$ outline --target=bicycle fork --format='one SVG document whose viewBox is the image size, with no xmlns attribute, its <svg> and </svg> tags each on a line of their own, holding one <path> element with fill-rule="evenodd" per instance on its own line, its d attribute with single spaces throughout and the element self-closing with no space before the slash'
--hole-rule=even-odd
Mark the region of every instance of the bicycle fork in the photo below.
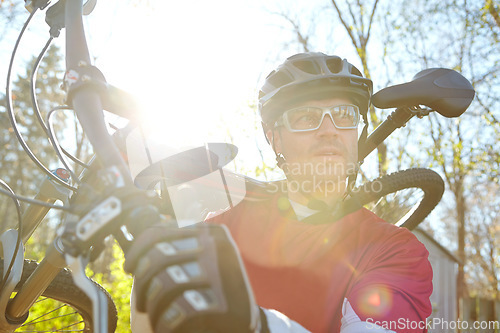
<svg viewBox="0 0 500 333">
<path fill-rule="evenodd" d="M 21 248 L 17 252 L 11 272 L 8 277 L 4 286 L 0 292 L 0 313 L 6 314 L 0 318 L 0 332 L 12 332 L 25 322 L 29 314 L 29 310 L 36 301 L 50 284 L 60 271 L 66 264 L 56 241 L 48 250 L 46 256 L 38 265 L 38 266 L 23 284 L 15 296 L 11 299 L 10 297 L 16 286 L 20 282 L 23 270 L 24 262 L 24 247 L 21 243 Z M 13 254 L 17 237 L 17 230 L 10 230 L 3 234 L 1 238 L 4 254 L 4 275 L 11 261 Z"/>
<path fill-rule="evenodd" d="M 11 296 L 21 279 L 24 266 L 24 245 L 49 211 L 45 206 L 30 205 L 22 217 L 22 223 L 23 227 L 20 236 L 18 230 L 10 229 L 0 236 L 3 254 L 3 275 L 1 281 L 5 280 L 0 292 L 0 313 L 6 314 L 0 317 L 0 332 L 12 332 L 20 326 L 27 319 L 29 310 L 65 265 L 64 259 L 58 239 L 48 248 L 46 255 L 35 270 L 20 288 L 15 297 L 11 299 Z M 69 191 L 56 183 L 48 176 L 40 185 L 40 190 L 33 199 L 53 204 L 58 200 L 65 202 L 69 196 Z M 57 169 L 53 171 L 54 176 L 64 181 L 69 179 L 62 176 L 67 175 L 64 169 Z M 16 251 L 17 239 L 21 240 Z M 8 270 L 12 261 L 12 266 L 9 274 Z"/>
</svg>

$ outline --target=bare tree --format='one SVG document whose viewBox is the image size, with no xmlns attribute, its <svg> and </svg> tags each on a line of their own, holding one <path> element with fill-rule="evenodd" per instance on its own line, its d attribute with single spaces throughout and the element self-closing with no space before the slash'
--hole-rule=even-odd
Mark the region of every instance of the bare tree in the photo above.
<svg viewBox="0 0 500 333">
<path fill-rule="evenodd" d="M 371 73 L 369 67 L 369 60 L 368 43 L 370 38 L 379 0 L 365 1 L 345 1 L 331 0 L 331 6 L 322 10 L 333 10 L 350 41 L 362 65 L 361 69 L 365 77 L 371 78 Z M 301 19 L 287 9 L 277 13 L 286 21 L 296 42 L 301 48 L 303 52 L 308 52 L 317 49 L 312 43 L 314 33 L 318 31 L 318 26 L 313 23 L 305 24 L 300 22 Z M 379 168 L 379 174 L 385 174 L 387 171 L 387 147 L 384 142 L 377 147 Z M 381 123 L 381 118 L 372 106 L 369 111 L 369 120 L 374 129 Z"/>
<path fill-rule="evenodd" d="M 476 265 L 472 255 L 465 250 L 490 229 L 483 227 L 476 230 L 473 222 L 486 212 L 472 212 L 474 205 L 470 200 L 471 196 L 488 201 L 498 197 L 498 193 L 490 192 L 484 186 L 471 191 L 479 176 L 498 181 L 500 155 L 496 144 L 500 139 L 500 78 L 499 74 L 500 48 L 498 41 L 498 5 L 489 0 L 435 1 L 347 1 L 329 0 L 336 20 L 330 20 L 334 27 L 342 27 L 360 59 L 366 77 L 375 76 L 379 79 L 385 77 L 387 83 L 396 83 L 409 80 L 408 74 L 413 74 L 422 69 L 433 67 L 447 67 L 459 71 L 471 81 L 476 91 L 476 99 L 465 115 L 458 119 L 447 119 L 433 115 L 427 122 L 411 122 L 404 131 L 411 133 L 418 143 L 416 157 L 400 151 L 413 146 L 405 140 L 399 141 L 397 135 L 387 139 L 387 146 L 378 147 L 380 170 L 386 169 L 388 149 L 393 149 L 394 161 L 389 161 L 393 165 L 424 165 L 436 167 L 446 181 L 451 212 L 438 227 L 456 231 L 446 236 L 456 235 L 456 239 L 446 239 L 447 243 L 456 244 L 457 255 L 461 262 L 458 277 L 458 297 L 464 297 L 467 292 L 466 283 L 477 285 L 471 276 L 482 276 L 494 282 L 499 280 L 499 272 L 486 268 L 491 266 L 491 258 L 484 258 L 483 264 Z M 286 17 L 299 45 L 306 43 L 308 50 L 314 50 L 313 36 L 305 33 L 298 22 L 290 19 L 294 16 L 290 14 Z M 495 254 L 496 239 L 492 238 L 489 252 L 484 248 L 475 252 Z M 371 110 L 371 122 L 375 127 L 380 122 L 375 111 Z M 334 28 L 323 22 L 315 31 Z M 373 57 L 374 49 L 378 55 L 380 59 Z"/>
<path fill-rule="evenodd" d="M 469 280 L 474 281 L 470 288 L 473 293 L 486 298 L 492 298 L 496 300 L 500 300 L 500 260 L 499 256 L 500 244 L 500 198 L 496 195 L 500 190 L 500 185 L 489 182 L 482 184 L 477 184 L 473 192 L 478 194 L 470 197 L 469 202 L 468 222 L 467 229 L 466 238 L 469 245 L 466 249 L 466 255 L 468 258 L 468 265 L 475 265 L 469 269 L 470 275 Z M 494 200 L 483 200 L 483 194 L 488 194 Z"/>
</svg>

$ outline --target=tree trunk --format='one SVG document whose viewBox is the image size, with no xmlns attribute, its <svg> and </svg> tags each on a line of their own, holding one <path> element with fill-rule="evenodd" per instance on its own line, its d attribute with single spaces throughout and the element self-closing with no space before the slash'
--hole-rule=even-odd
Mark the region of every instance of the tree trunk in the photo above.
<svg viewBox="0 0 500 333">
<path fill-rule="evenodd" d="M 458 230 L 457 237 L 458 247 L 457 254 L 460 261 L 458 265 L 457 284 L 457 315 L 461 318 L 463 309 L 461 307 L 462 302 L 459 301 L 464 299 L 468 295 L 465 280 L 464 268 L 466 260 L 465 249 L 465 215 L 466 207 L 463 188 L 462 180 L 457 180 L 454 191 L 455 201 L 456 199 L 457 215 Z"/>
</svg>

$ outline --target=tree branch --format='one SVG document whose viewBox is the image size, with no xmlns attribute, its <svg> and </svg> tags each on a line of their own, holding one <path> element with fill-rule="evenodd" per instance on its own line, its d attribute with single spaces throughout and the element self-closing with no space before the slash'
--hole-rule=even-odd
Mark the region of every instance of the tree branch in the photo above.
<svg viewBox="0 0 500 333">
<path fill-rule="evenodd" d="M 493 18 L 496 25 L 500 28 L 500 16 L 499 12 L 494 3 L 493 0 L 486 0 L 485 3 L 485 7 L 486 7 Z"/>
<path fill-rule="evenodd" d="M 378 0 L 376 0 L 373 7 L 370 17 L 366 39 L 368 42 L 370 35 L 371 29 L 374 17 L 374 15 L 376 11 L 377 3 L 378 5 Z"/>
<path fill-rule="evenodd" d="M 336 10 L 339 18 L 342 24 L 346 30 L 353 44 L 356 48 L 359 48 L 358 42 L 353 34 L 352 27 L 348 25 L 346 21 L 342 18 L 342 15 L 340 10 L 335 0 L 332 0 L 332 3 Z"/>
<path fill-rule="evenodd" d="M 285 13 L 277 13 L 278 15 L 282 17 L 291 24 L 293 28 L 293 32 L 296 34 L 298 42 L 302 47 L 304 52 L 308 52 L 310 51 L 309 44 L 309 37 L 307 36 L 303 37 L 305 36 L 300 32 L 300 28 L 297 22 Z"/>
</svg>

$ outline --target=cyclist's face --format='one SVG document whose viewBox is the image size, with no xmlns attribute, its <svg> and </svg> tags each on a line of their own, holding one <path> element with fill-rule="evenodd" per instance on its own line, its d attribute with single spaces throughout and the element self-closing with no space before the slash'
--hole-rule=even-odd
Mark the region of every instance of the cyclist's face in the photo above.
<svg viewBox="0 0 500 333">
<path fill-rule="evenodd" d="M 357 160 L 357 139 L 358 141 L 357 129 L 337 129 L 329 116 L 325 116 L 321 125 L 317 130 L 305 132 L 290 132 L 284 127 L 280 127 L 275 130 L 274 137 L 274 146 L 277 153 L 282 153 L 286 160 L 288 169 L 288 176 L 298 180 L 311 180 L 311 177 L 335 181 L 344 181 L 350 168 L 353 168 Z M 344 98 L 331 98 L 333 99 L 313 100 L 295 105 L 293 107 L 309 106 L 326 107 L 347 104 L 354 104 L 351 100 Z M 270 130 L 267 137 L 272 138 L 272 134 Z"/>
</svg>

